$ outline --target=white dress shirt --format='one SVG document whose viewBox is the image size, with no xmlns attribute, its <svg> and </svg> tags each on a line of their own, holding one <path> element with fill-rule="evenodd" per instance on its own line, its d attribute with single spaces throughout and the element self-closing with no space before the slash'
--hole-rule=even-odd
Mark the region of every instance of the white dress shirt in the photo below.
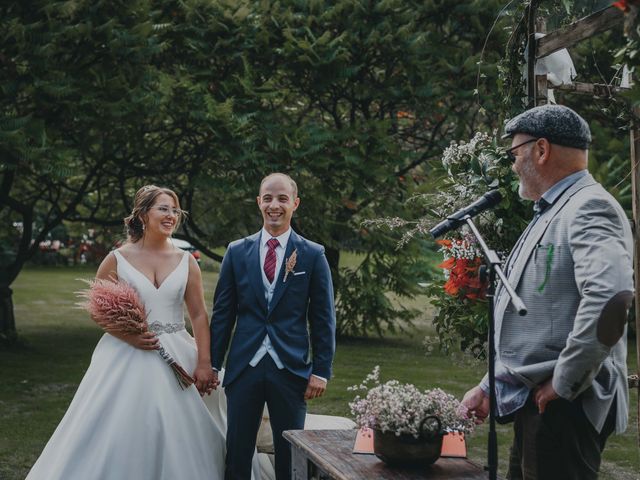
<svg viewBox="0 0 640 480">
<path fill-rule="evenodd" d="M 260 254 L 260 268 L 267 304 L 268 306 L 272 300 L 280 269 L 283 262 L 287 244 L 291 233 L 291 227 L 284 233 L 277 237 L 273 237 L 263 228 L 261 232 L 259 252 Z M 273 347 L 267 333 L 260 347 L 251 360 L 250 365 L 254 368 L 267 352 L 271 357 L 279 370 L 285 367 Z M 268 249 L 267 242 L 272 238 L 276 238 L 280 244 L 275 248 L 276 258 L 276 263 L 273 283 L 269 282 L 264 271 L 264 264 Z"/>
</svg>

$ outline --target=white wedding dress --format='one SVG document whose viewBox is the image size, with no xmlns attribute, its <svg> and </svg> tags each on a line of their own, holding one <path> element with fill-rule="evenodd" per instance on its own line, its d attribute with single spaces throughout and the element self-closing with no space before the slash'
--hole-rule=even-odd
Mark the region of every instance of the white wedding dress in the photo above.
<svg viewBox="0 0 640 480">
<path fill-rule="evenodd" d="M 182 391 L 171 369 L 156 352 L 138 349 L 106 333 L 95 348 L 90 365 L 65 415 L 29 474 L 27 480 L 213 480 L 224 478 L 226 415 L 226 400 L 221 387 L 203 401 L 194 385 Z M 188 256 L 186 252 L 180 263 L 158 288 L 116 251 L 118 277 L 134 287 L 145 304 L 150 329 L 157 333 L 161 345 L 189 374 L 195 370 L 197 357 L 195 341 L 185 329 L 183 305 L 189 267 Z M 253 480 L 260 478 L 257 455 L 253 455 Z"/>
</svg>

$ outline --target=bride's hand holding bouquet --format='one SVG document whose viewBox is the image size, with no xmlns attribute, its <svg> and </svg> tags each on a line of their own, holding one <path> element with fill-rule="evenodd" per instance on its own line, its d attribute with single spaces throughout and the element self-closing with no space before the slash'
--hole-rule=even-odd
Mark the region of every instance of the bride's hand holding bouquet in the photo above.
<svg viewBox="0 0 640 480">
<path fill-rule="evenodd" d="M 77 293 L 79 297 L 85 300 L 77 305 L 85 309 L 96 323 L 107 332 L 136 347 L 145 350 L 157 350 L 162 359 L 170 366 L 182 390 L 194 383 L 194 379 L 184 370 L 162 346 L 153 332 L 148 329 L 147 318 L 147 312 L 135 289 L 125 282 L 114 279 L 97 278 L 92 281 L 87 281 L 90 287 Z"/>
<path fill-rule="evenodd" d="M 149 331 L 140 333 L 124 333 L 116 331 L 111 331 L 105 330 L 110 334 L 131 345 L 134 347 L 144 350 L 157 350 L 160 348 L 158 339 L 154 332 Z"/>
<path fill-rule="evenodd" d="M 129 288 L 121 288 L 116 279 L 112 278 L 108 280 L 98 279 L 93 282 L 88 282 L 89 289 L 79 292 L 79 297 L 86 299 L 78 305 L 89 312 L 93 320 L 106 332 L 136 348 L 144 350 L 156 350 L 160 348 L 159 341 L 155 333 L 148 330 L 146 319 L 147 315 L 134 290 Z"/>
</svg>

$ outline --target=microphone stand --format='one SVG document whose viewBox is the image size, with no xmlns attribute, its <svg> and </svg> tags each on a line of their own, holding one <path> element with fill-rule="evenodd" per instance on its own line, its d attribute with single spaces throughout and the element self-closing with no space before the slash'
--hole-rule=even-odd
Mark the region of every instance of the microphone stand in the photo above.
<svg viewBox="0 0 640 480">
<path fill-rule="evenodd" d="M 495 251 L 489 248 L 469 215 L 467 215 L 460 220 L 466 222 L 480 245 L 485 256 L 486 268 L 482 274 L 486 279 L 487 273 L 489 281 L 487 292 L 487 297 L 489 301 L 489 352 L 488 361 L 490 410 L 487 461 L 485 469 L 489 471 L 489 480 L 497 480 L 498 449 L 497 445 L 496 418 L 497 409 L 495 387 L 495 318 L 494 320 L 496 275 L 501 279 L 504 288 L 511 297 L 511 301 L 518 312 L 522 316 L 527 314 L 527 308 L 510 284 L 501 266 L 501 260 Z"/>
</svg>

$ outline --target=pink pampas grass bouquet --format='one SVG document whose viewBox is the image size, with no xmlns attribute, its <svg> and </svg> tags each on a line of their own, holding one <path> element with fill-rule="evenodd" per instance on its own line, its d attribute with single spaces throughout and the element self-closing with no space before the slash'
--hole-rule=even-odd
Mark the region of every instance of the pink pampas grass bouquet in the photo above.
<svg viewBox="0 0 640 480">
<path fill-rule="evenodd" d="M 140 334 L 148 331 L 147 312 L 135 289 L 126 282 L 113 279 L 97 279 L 93 280 L 84 280 L 90 287 L 76 293 L 83 301 L 76 304 L 87 311 L 95 322 L 106 332 L 117 332 L 125 334 Z M 172 370 L 181 389 L 185 389 L 194 383 L 194 379 L 184 370 L 159 342 L 157 351 L 161 358 Z"/>
<path fill-rule="evenodd" d="M 135 289 L 125 282 L 108 279 L 97 279 L 86 281 L 90 287 L 78 292 L 78 296 L 85 300 L 76 304 L 87 311 L 95 322 L 106 331 L 119 332 L 127 334 L 143 333 L 147 331 L 147 325 L 146 321 L 147 315 L 145 308 Z"/>
</svg>

